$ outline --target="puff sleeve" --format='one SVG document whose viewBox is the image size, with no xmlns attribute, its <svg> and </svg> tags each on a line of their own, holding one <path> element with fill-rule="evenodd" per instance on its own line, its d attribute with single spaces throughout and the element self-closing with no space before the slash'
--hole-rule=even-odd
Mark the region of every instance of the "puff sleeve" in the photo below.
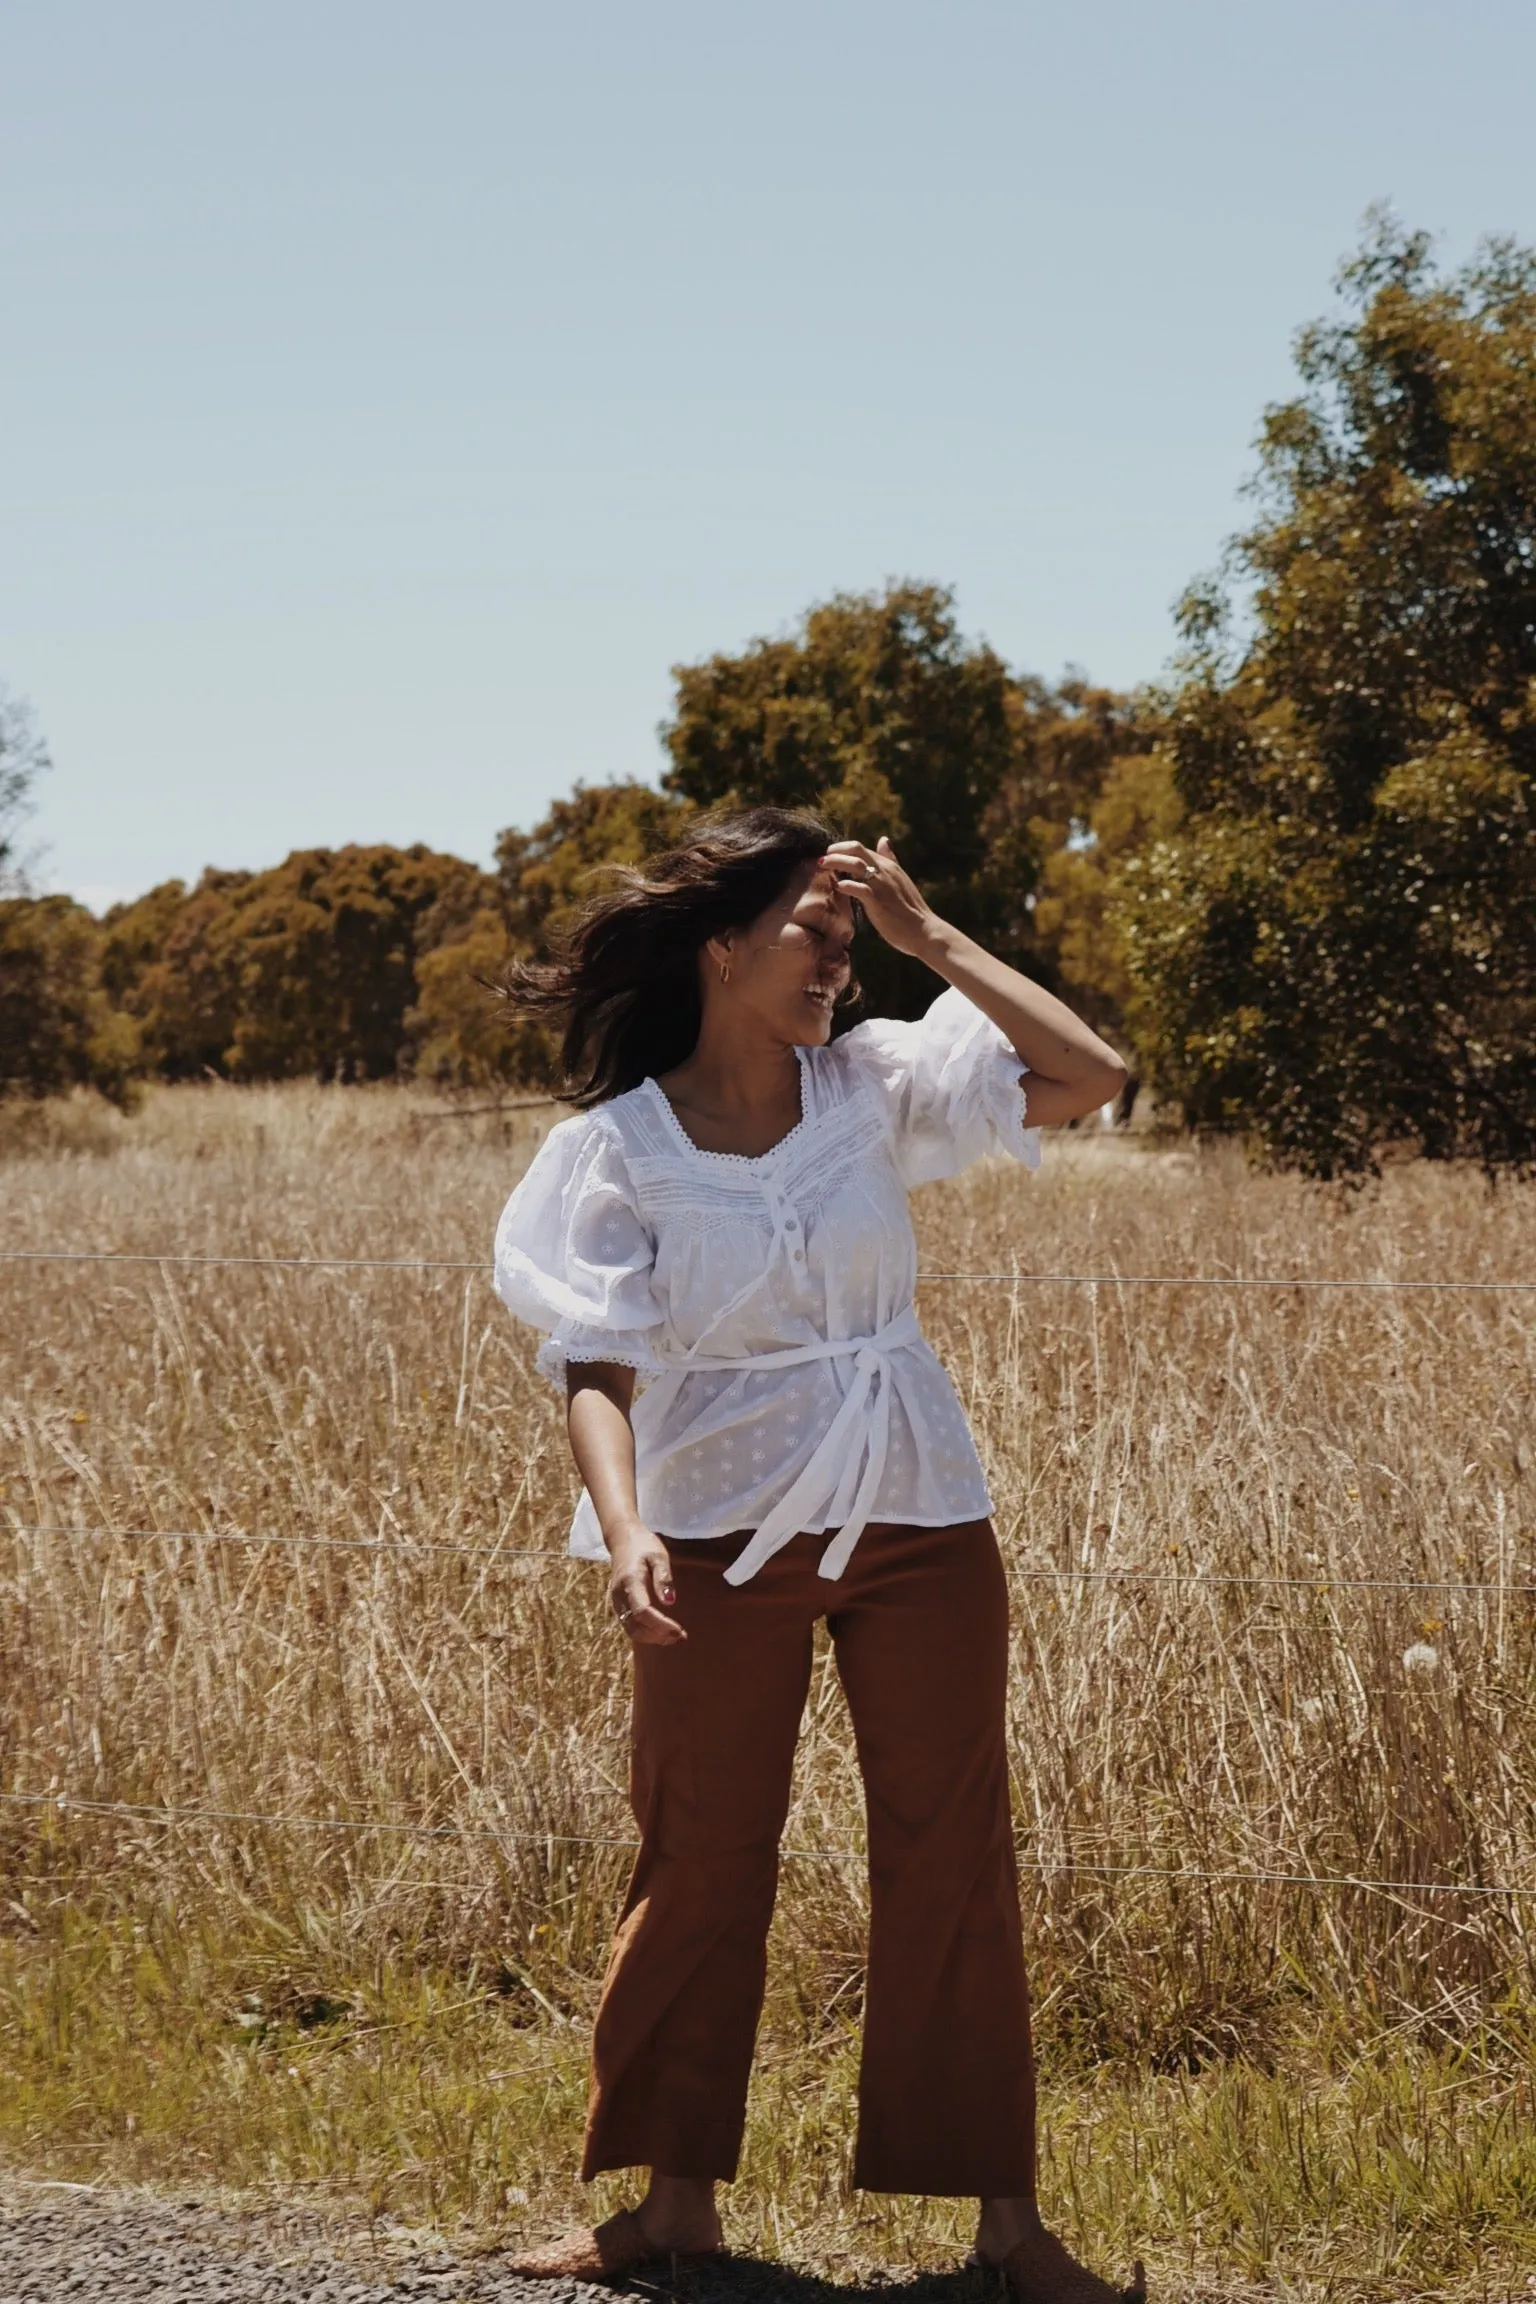
<svg viewBox="0 0 1536 2304">
<path fill-rule="evenodd" d="M 655 1246 L 637 1206 L 619 1135 L 599 1111 L 568 1120 L 552 1130 L 509 1199 L 496 1229 L 494 1268 L 496 1290 L 516 1317 L 547 1332 L 536 1359 L 540 1371 L 563 1389 L 568 1363 L 601 1360 L 635 1368 L 642 1379 L 662 1372 L 655 1345 L 665 1314 L 652 1289 Z"/>
<path fill-rule="evenodd" d="M 1006 1154 L 1035 1169 L 1041 1162 L 1039 1131 L 1026 1126 L 1025 1065 L 1003 1032 L 958 990 L 949 987 L 917 1022 L 875 1019 L 859 1025 L 835 1045 L 840 1059 L 862 1073 L 888 1109 L 902 1178 L 909 1186 L 951 1177 L 988 1154 Z"/>
</svg>

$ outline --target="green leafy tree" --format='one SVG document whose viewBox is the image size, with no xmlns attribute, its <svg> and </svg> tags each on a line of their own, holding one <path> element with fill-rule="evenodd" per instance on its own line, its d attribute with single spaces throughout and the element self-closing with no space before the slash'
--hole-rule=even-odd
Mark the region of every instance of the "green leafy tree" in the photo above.
<svg viewBox="0 0 1536 2304">
<path fill-rule="evenodd" d="M 92 913 L 66 896 L 0 898 L 0 1094 L 39 1098 L 80 1086 L 92 1086 L 119 1104 L 129 1103 L 139 1054 L 137 1035 L 130 1021 L 113 1008 L 100 982 L 101 930 Z"/>
<path fill-rule="evenodd" d="M 148 1061 L 171 1078 L 212 1071 L 243 1079 L 388 1077 L 410 1064 L 414 1032 L 406 1020 L 418 1004 L 422 956 L 462 934 L 497 895 L 491 876 L 463 860 L 418 845 L 402 850 L 381 846 L 295 852 L 279 866 L 260 874 L 208 872 L 190 893 L 174 881 L 107 915 L 103 977 L 113 996 L 138 1025 Z"/>
<path fill-rule="evenodd" d="M 407 1041 L 405 1018 L 417 999 L 417 956 L 440 943 L 479 909 L 489 891 L 489 876 L 462 860 L 416 845 L 406 849 L 352 847 L 294 853 L 281 867 L 253 878 L 226 912 L 212 946 L 232 947 L 239 983 L 239 1014 L 225 1060 L 233 1077 L 270 1079 L 307 1073 L 327 1078 L 385 1079 L 398 1071 Z"/>
<path fill-rule="evenodd" d="M 67 896 L 30 897 L 16 840 L 31 809 L 34 784 L 51 762 L 28 706 L 0 687 L 0 1096 L 42 1097 L 80 1086 L 94 1087 L 120 1105 L 132 1100 L 132 1076 L 139 1061 L 138 1035 L 131 1021 L 116 1011 L 101 977 L 102 934 L 94 915 Z"/>
<path fill-rule="evenodd" d="M 1059 820 L 1041 826 L 1052 836 L 1042 865 L 1034 918 L 1041 951 L 1051 959 L 1058 984 L 1098 1029 L 1129 1040 L 1126 1017 L 1136 998 L 1113 902 L 1117 880 L 1127 863 L 1156 841 L 1174 835 L 1183 815 L 1166 754 L 1143 749 L 1112 756 L 1083 816 L 1074 818 L 1063 835 Z"/>
<path fill-rule="evenodd" d="M 1124 1039 L 1125 974 L 1105 897 L 1116 864 L 1145 838 L 1153 820 L 1162 820 L 1160 793 L 1168 778 L 1149 758 L 1153 737 L 1139 699 L 1095 686 L 1074 674 L 1054 688 L 1031 678 L 1019 680 L 1017 760 L 983 820 L 988 842 L 987 880 L 995 941 L 1083 1010 L 1100 1030 Z"/>
<path fill-rule="evenodd" d="M 935 905 L 959 925 L 994 939 L 998 918 L 1022 909 L 1015 856 L 994 871 L 986 817 L 1021 757 L 1021 697 L 1018 685 L 992 648 L 961 637 L 950 592 L 934 585 L 899 583 L 873 595 L 840 595 L 808 611 L 794 635 L 754 642 L 744 652 L 674 669 L 677 707 L 662 732 L 670 763 L 663 780 L 668 792 L 699 807 L 732 800 L 817 808 L 841 834 L 872 841 L 886 831 Z M 894 1013 L 915 1012 L 931 997 L 931 979 L 919 964 L 868 939 L 859 964 L 873 1003 Z"/>
<path fill-rule="evenodd" d="M 498 904 L 481 906 L 455 933 L 420 954 L 416 963 L 417 999 L 403 1020 L 409 1049 L 408 1067 L 414 1076 L 444 1089 L 494 1089 L 502 1085 L 545 1086 L 553 1077 L 553 1055 L 546 1032 L 539 1025 L 511 1017 L 494 991 L 519 947 Z"/>
<path fill-rule="evenodd" d="M 674 840 L 692 812 L 687 803 L 632 779 L 599 786 L 578 785 L 570 796 L 557 799 L 531 832 L 509 827 L 497 837 L 495 900 L 482 906 L 462 929 L 424 954 L 418 964 L 419 997 L 407 1020 L 418 1074 L 445 1087 L 546 1086 L 557 1080 L 559 1065 L 551 1034 L 541 1025 L 511 1018 L 492 992 L 513 957 L 544 949 L 615 865 L 636 865 Z"/>
<path fill-rule="evenodd" d="M 1253 1133 L 1273 1157 L 1324 1178 L 1368 1175 L 1390 1145 L 1517 1170 L 1536 1161 L 1536 820 L 1536 255 L 1498 241 L 1453 275 L 1436 270 L 1428 241 L 1379 214 L 1339 280 L 1346 311 L 1298 337 L 1299 395 L 1268 413 L 1261 436 L 1255 524 L 1232 545 L 1224 580 L 1196 588 L 1184 603 L 1181 675 L 1161 701 L 1161 747 L 1180 820 L 1131 854 L 1113 876 L 1110 905 L 1139 1042 L 1194 1125 Z M 1242 625 L 1231 602 L 1238 585 L 1250 588 Z"/>
<path fill-rule="evenodd" d="M 242 1010 L 238 945 L 224 932 L 225 919 L 255 875 L 209 869 L 190 892 L 179 879 L 161 883 L 133 902 L 112 907 L 103 920 L 102 980 L 109 997 L 137 1026 L 146 1070 L 171 1080 L 223 1073 Z"/>
<path fill-rule="evenodd" d="M 557 799 L 531 833 L 508 828 L 497 837 L 496 856 L 500 903 L 514 949 L 528 953 L 541 947 L 601 884 L 605 867 L 638 864 L 676 839 L 693 810 L 687 801 L 631 779 L 598 786 L 578 784 L 570 797 Z"/>
</svg>

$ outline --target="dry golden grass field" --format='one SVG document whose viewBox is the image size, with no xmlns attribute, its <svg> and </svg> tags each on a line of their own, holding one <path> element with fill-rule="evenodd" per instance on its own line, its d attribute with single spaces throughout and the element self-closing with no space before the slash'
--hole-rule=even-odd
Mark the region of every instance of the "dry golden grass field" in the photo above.
<svg viewBox="0 0 1536 2304">
<path fill-rule="evenodd" d="M 495 1213 L 549 1113 L 443 1118 L 404 1091 L 204 1088 L 157 1092 L 129 1122 L 88 1106 L 0 1114 L 0 1247 L 468 1261 L 475 1271 L 128 1262 L 0 1263 L 0 2142 L 8 2165 L 81 2181 L 209 2182 L 495 2235 L 552 2228 L 572 2211 L 587 2021 L 625 1861 L 626 1658 L 595 1571 L 560 1557 L 572 1490 L 559 1408 L 483 1275 Z M 1256 2283 L 1317 2297 L 1522 2293 L 1536 2278 L 1536 1295 L 991 1284 L 946 1277 L 919 1298 L 989 1460 L 1015 1599 L 1014 1791 L 1043 2066 L 1048 2211 L 1108 2266 L 1143 2252 L 1165 2295 Z M 1040 1177 L 989 1169 L 918 1196 L 927 1271 L 1536 1280 L 1536 1195 L 1410 1166 L 1350 1204 L 1179 1146 L 1081 1136 L 1052 1141 Z M 856 2196 L 846 2181 L 864 1909 L 858 1789 L 836 1677 L 819 1671 L 806 1724 L 745 2169 L 727 2205 L 733 2240 L 810 2268 L 952 2262 L 964 2206 Z"/>
</svg>

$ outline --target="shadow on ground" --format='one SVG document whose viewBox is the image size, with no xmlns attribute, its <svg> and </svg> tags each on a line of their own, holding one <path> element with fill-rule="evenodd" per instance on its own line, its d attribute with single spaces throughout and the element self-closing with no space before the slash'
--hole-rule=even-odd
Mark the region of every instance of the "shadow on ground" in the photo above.
<svg viewBox="0 0 1536 2304">
<path fill-rule="evenodd" d="M 616 2295 L 644 2300 L 644 2304 L 999 2304 L 1004 2291 L 996 2274 L 984 2269 L 969 2267 L 947 2273 L 878 2274 L 859 2282 L 840 2282 L 800 2272 L 770 2260 L 734 2254 L 719 2264 L 679 2266 L 674 2274 L 660 2272 L 649 2277 L 630 2276 Z"/>
</svg>

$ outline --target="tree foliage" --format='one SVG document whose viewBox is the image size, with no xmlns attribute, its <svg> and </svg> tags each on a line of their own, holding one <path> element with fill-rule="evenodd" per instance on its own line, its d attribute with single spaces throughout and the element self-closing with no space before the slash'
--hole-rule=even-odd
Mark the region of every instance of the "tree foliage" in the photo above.
<svg viewBox="0 0 1536 2304">
<path fill-rule="evenodd" d="M 497 837 L 495 885 L 470 919 L 418 959 L 418 1001 L 406 1018 L 415 1074 L 445 1087 L 487 1087 L 506 1081 L 546 1087 L 559 1079 L 557 1052 L 551 1034 L 540 1024 L 514 1018 L 490 995 L 512 958 L 543 949 L 616 865 L 632 865 L 669 844 L 691 812 L 687 804 L 631 779 L 602 786 L 577 785 L 570 796 L 557 799 L 531 833 L 508 827 Z"/>
<path fill-rule="evenodd" d="M 1011 680 L 1004 662 L 984 643 L 966 643 L 957 629 L 951 593 L 935 586 L 902 582 L 871 596 L 839 595 L 807 612 L 794 635 L 757 641 L 738 655 L 717 654 L 699 665 L 674 667 L 677 706 L 661 734 L 671 762 L 664 781 L 669 791 L 701 807 L 730 800 L 818 808 L 840 835 L 873 841 L 886 831 L 937 907 L 960 925 L 981 929 L 988 853 L 981 822 L 1016 756 Z M 929 990 L 921 965 L 860 938 L 859 971 L 878 1008 L 911 1013 Z"/>
<path fill-rule="evenodd" d="M 1107 761 L 1097 793 L 1052 843 L 1043 860 L 1034 918 L 1041 951 L 1054 961 L 1056 978 L 1095 1027 L 1129 1039 L 1126 1018 L 1136 999 L 1115 911 L 1116 884 L 1124 866 L 1155 842 L 1175 834 L 1183 813 L 1167 756 L 1148 747 L 1143 729 L 1132 730 L 1137 749 L 1116 749 Z"/>
<path fill-rule="evenodd" d="M 137 1035 L 129 1019 L 115 1009 L 100 983 L 100 926 L 89 911 L 64 895 L 0 899 L 0 1095 L 39 1097 L 91 1085 L 120 1104 L 128 1101 L 140 1057 Z"/>
<path fill-rule="evenodd" d="M 1163 819 L 1113 876 L 1112 911 L 1139 1040 L 1195 1125 L 1254 1132 L 1273 1155 L 1323 1178 L 1369 1174 L 1391 1144 L 1518 1170 L 1536 1162 L 1536 822 L 1536 255 L 1496 242 L 1450 276 L 1436 270 L 1428 242 L 1379 215 L 1339 279 L 1346 310 L 1298 338 L 1299 395 L 1268 413 L 1261 436 L 1255 523 L 1232 547 L 1224 580 L 1197 588 L 1184 603 L 1182 673 L 1161 702 L 1161 749 L 1179 822 Z M 1233 592 L 1251 587 L 1249 626 L 1237 637 Z"/>
<path fill-rule="evenodd" d="M 789 632 L 677 669 L 661 790 L 635 780 L 574 789 L 532 829 L 500 835 L 494 875 L 423 847 L 303 851 L 269 873 L 208 872 L 193 889 L 170 881 L 97 924 L 65 899 L 13 898 L 0 915 L 1 1089 L 121 1081 L 134 1063 L 171 1077 L 424 1076 L 450 1088 L 553 1079 L 554 1054 L 541 1030 L 512 1026 L 485 989 L 512 957 L 547 945 L 614 864 L 634 864 L 675 838 L 699 809 L 729 800 L 815 806 L 842 833 L 890 836 L 940 909 L 996 950 L 1063 991 L 1139 1058 L 1197 1127 L 1250 1134 L 1276 1158 L 1323 1178 L 1367 1175 L 1395 1145 L 1499 1169 L 1536 1167 L 1536 449 L 1536 255 L 1498 241 L 1454 273 L 1437 269 L 1428 242 L 1378 215 L 1340 277 L 1341 308 L 1297 338 L 1298 392 L 1264 418 L 1251 525 L 1181 608 L 1182 653 L 1164 689 L 1130 699 L 1072 676 L 1054 687 L 1010 669 L 987 643 L 962 634 L 949 590 L 912 581 L 820 602 Z M 0 696 L 0 895 L 17 884 L 16 828 L 46 757 L 26 711 Z M 868 939 L 859 958 L 872 1006 L 910 1015 L 931 997 L 928 972 Z"/>
<path fill-rule="evenodd" d="M 631 779 L 601 786 L 578 784 L 570 797 L 557 799 L 531 834 L 510 827 L 499 835 L 496 846 L 499 894 L 508 934 L 520 950 L 534 950 L 556 932 L 601 884 L 606 867 L 638 864 L 676 839 L 693 810 L 687 801 Z"/>
<path fill-rule="evenodd" d="M 663 780 L 669 793 L 698 807 L 735 800 L 817 808 L 840 834 L 873 841 L 887 831 L 910 869 L 944 916 L 1026 966 L 1051 974 L 1051 957 L 1040 953 L 1030 914 L 1044 858 L 1088 807 L 1117 744 L 1111 734 L 1127 716 L 1123 701 L 1072 680 L 1057 690 L 1014 674 L 990 646 L 960 634 L 950 590 L 906 581 L 869 595 L 839 595 L 807 612 L 794 633 L 674 670 L 677 707 L 662 732 L 670 763 Z M 931 978 L 921 965 L 863 938 L 858 963 L 873 1005 L 888 1013 L 916 1013 L 932 995 Z"/>
<path fill-rule="evenodd" d="M 498 904 L 486 903 L 442 942 L 423 951 L 416 960 L 416 999 L 403 1018 L 402 1070 L 445 1090 L 491 1089 L 508 1081 L 527 1086 L 546 1086 L 552 1076 L 552 1058 L 545 1034 L 538 1027 L 511 1017 L 493 992 L 518 948 Z"/>
<path fill-rule="evenodd" d="M 51 763 L 29 707 L 0 686 L 0 1096 L 41 1097 L 89 1085 L 121 1104 L 130 1102 L 141 1053 L 133 1022 L 118 1011 L 102 981 L 100 925 L 87 909 L 66 896 L 29 897 L 16 837 L 31 809 L 33 786 Z"/>
<path fill-rule="evenodd" d="M 225 1074 L 240 1015 L 241 989 L 227 924 L 239 895 L 258 875 L 209 869 L 190 892 L 179 879 L 159 884 L 142 897 L 110 909 L 103 922 L 102 981 L 113 1002 L 135 1022 L 146 1067 L 169 1080 Z"/>
<path fill-rule="evenodd" d="M 33 785 L 50 765 L 48 753 L 29 707 L 0 684 L 0 895 L 18 890 L 24 883 L 21 862 L 16 843 L 20 827 L 31 811 Z"/>
<path fill-rule="evenodd" d="M 270 872 L 207 871 L 193 888 L 170 880 L 76 932 L 90 947 L 91 1000 L 104 1000 L 141 1069 L 168 1079 L 380 1078 L 409 1073 L 451 1090 L 554 1082 L 557 1054 L 543 1028 L 514 1021 L 489 993 L 511 959 L 546 947 L 615 865 L 633 865 L 677 839 L 701 806 L 732 799 L 814 804 L 840 829 L 873 839 L 888 829 L 939 903 L 992 944 L 1052 977 L 1086 949 L 1085 933 L 1068 925 L 1042 942 L 1031 911 L 1043 868 L 1088 816 L 1112 760 L 1140 739 L 1125 700 L 1072 679 L 1058 689 L 1012 674 L 992 650 L 960 635 L 947 591 L 903 584 L 866 597 L 842 596 L 808 612 L 795 636 L 680 670 L 663 790 L 634 780 L 574 788 L 532 828 L 499 835 L 494 876 L 423 847 L 299 851 Z M 928 973 L 871 943 L 861 962 L 874 1006 L 913 1013 L 932 997 Z M 1066 888 L 1056 909 L 1071 923 L 1073 892 Z M 82 1076 L 72 1056 L 59 1078 Z"/>
<path fill-rule="evenodd" d="M 997 944 L 1026 957 L 1032 970 L 1070 998 L 1101 1030 L 1123 1039 L 1126 981 L 1107 907 L 1108 882 L 1119 859 L 1144 839 L 1151 821 L 1163 821 L 1165 777 L 1148 756 L 1151 738 L 1139 701 L 1073 676 L 1054 689 L 1036 681 L 1020 681 L 1020 757 L 988 813 L 989 871 L 996 892 L 1012 892 L 1013 913 L 994 920 Z"/>
<path fill-rule="evenodd" d="M 411 1043 L 406 1017 L 417 1007 L 421 957 L 466 930 L 496 893 L 491 876 L 460 859 L 418 845 L 407 849 L 360 847 L 295 852 L 279 867 L 257 874 L 208 872 L 192 891 L 173 881 L 106 915 L 103 979 L 140 1031 L 148 1061 L 168 1078 L 213 1071 L 238 1079 L 390 1077 L 408 1063 Z"/>
</svg>

